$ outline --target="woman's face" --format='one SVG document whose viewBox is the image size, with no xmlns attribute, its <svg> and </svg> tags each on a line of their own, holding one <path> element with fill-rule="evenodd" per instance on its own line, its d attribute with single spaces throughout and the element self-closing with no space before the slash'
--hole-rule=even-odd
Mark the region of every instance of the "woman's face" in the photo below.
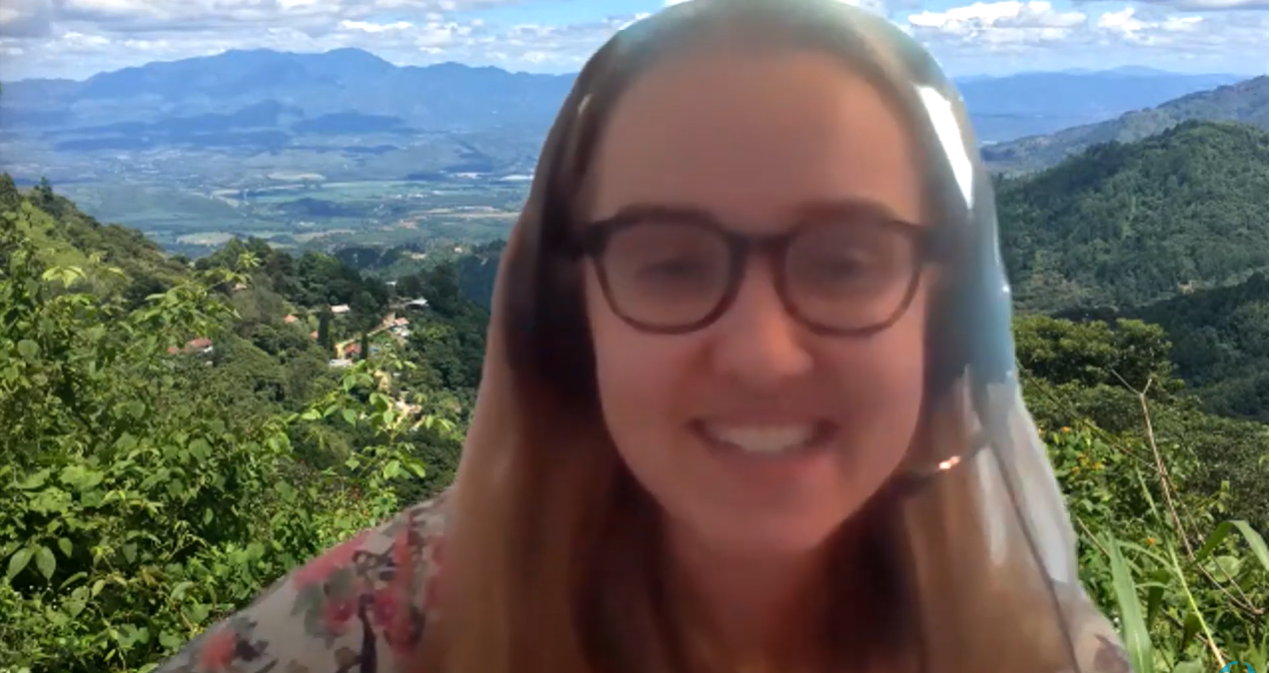
<svg viewBox="0 0 1271 673">
<path fill-rule="evenodd" d="M 923 385 L 927 293 L 923 279 L 907 311 L 890 327 L 869 336 L 825 336 L 814 333 L 786 312 L 774 284 L 774 267 L 765 257 L 751 256 L 736 300 L 718 320 L 700 330 L 678 335 L 652 334 L 634 328 L 616 314 L 602 292 L 594 265 L 587 263 L 586 293 L 604 419 L 623 461 L 668 515 L 672 531 L 726 554 L 787 554 L 814 550 L 873 495 L 901 462 L 917 426 Z M 682 207 L 703 211 L 738 233 L 765 235 L 789 231 L 807 209 L 845 200 L 869 200 L 904 221 L 921 222 L 922 195 L 912 141 L 903 123 L 877 90 L 830 54 L 793 50 L 755 55 L 718 52 L 669 59 L 642 76 L 619 101 L 597 148 L 591 178 L 589 220 L 601 220 L 635 204 Z"/>
</svg>

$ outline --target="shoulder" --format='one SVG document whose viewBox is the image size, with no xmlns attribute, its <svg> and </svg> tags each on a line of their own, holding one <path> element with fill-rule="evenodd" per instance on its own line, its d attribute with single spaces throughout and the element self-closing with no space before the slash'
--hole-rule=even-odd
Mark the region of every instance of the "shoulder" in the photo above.
<svg viewBox="0 0 1271 673">
<path fill-rule="evenodd" d="M 1056 587 L 1056 593 L 1066 617 L 1076 653 L 1080 673 L 1133 673 L 1127 653 L 1117 632 L 1110 621 L 1089 598 L 1081 586 L 1070 583 L 1058 583 Z"/>
<path fill-rule="evenodd" d="M 354 671 L 389 673 L 398 670 L 397 663 L 407 660 L 416 649 L 430 618 L 443 547 L 446 495 L 408 508 L 377 528 L 368 529 L 334 547 L 279 580 L 242 611 L 213 626 L 160 667 L 154 673 L 217 673 L 231 671 L 264 671 L 318 673 Z"/>
</svg>

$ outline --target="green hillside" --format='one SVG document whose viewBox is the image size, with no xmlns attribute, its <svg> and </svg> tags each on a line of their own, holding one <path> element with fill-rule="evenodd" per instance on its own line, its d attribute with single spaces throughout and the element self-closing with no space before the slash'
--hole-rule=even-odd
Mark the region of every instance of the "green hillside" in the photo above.
<svg viewBox="0 0 1271 673">
<path fill-rule="evenodd" d="M 982 149 L 982 156 L 991 171 L 1013 175 L 1031 172 L 1049 167 L 1094 145 L 1111 142 L 1132 142 L 1157 135 L 1185 121 L 1231 121 L 1267 129 L 1268 119 L 1268 77 L 1263 76 L 1205 91 L 1189 94 L 1153 108 L 1129 112 L 1117 118 L 1067 129 L 1052 134 L 1031 136 L 989 145 Z"/>
<path fill-rule="evenodd" d="M 408 504 L 440 490 L 451 481 L 476 380 L 466 362 L 479 368 L 485 333 L 485 310 L 459 298 L 454 268 L 439 268 L 422 290 L 452 310 L 411 316 L 411 333 L 369 329 L 395 303 L 382 282 L 363 277 L 332 257 L 313 253 L 295 259 L 251 241 L 234 243 L 196 265 L 167 257 L 133 229 L 99 224 L 45 187 L 18 192 L 7 175 L 0 175 L 0 570 L 0 669 L 67 673 L 138 672 L 256 594 L 296 564 Z M 333 366 L 336 341 L 363 345 L 370 356 Z M 326 308 L 337 301 L 355 309 L 336 317 Z"/>
<path fill-rule="evenodd" d="M 1130 144 L 1113 143 L 1096 146 L 1036 176 L 999 180 L 998 192 L 1002 250 L 1020 309 L 1049 312 L 1080 307 L 1133 307 L 1165 299 L 1184 291 L 1234 283 L 1267 268 L 1268 216 L 1268 132 L 1238 124 L 1186 122 L 1160 135 Z"/>
<path fill-rule="evenodd" d="M 141 673 L 313 555 L 451 483 L 479 379 L 498 243 L 401 278 L 393 289 L 328 254 L 288 255 L 257 240 L 235 241 L 194 264 L 168 257 L 127 228 L 100 226 L 46 187 L 20 192 L 0 177 L 0 569 L 0 662 L 21 671 Z M 1170 335 L 1188 336 L 1177 328 L 1124 320 L 1076 322 L 1025 312 L 1015 324 L 1024 390 L 1080 536 L 1080 576 L 1095 601 L 1125 629 L 1141 628 L 1153 648 L 1144 655 L 1163 673 L 1216 669 L 1218 660 L 1238 659 L 1266 667 L 1267 424 L 1206 414 L 1187 394 L 1177 375 L 1192 367 L 1220 386 L 1236 364 L 1171 353 Z M 1138 162 L 1112 159 L 1129 152 L 1176 160 L 1179 189 L 1216 182 L 1189 177 L 1191 155 L 1208 156 L 1204 142 L 1240 162 L 1224 127 L 1179 128 L 1160 150 L 1114 146 L 1091 151 L 1100 173 L 1070 171 L 1071 199 L 1058 192 L 1064 166 L 1028 184 L 1005 186 L 1014 208 L 1036 217 L 1094 205 L 1110 190 L 1139 186 L 1153 216 L 1165 212 Z M 1178 224 L 1196 248 L 1167 248 L 1187 264 L 1211 256 L 1199 229 Z M 1219 343 L 1243 337 L 1254 314 L 1214 324 Z M 1035 245 L 1061 245 L 1065 239 L 1036 224 Z M 401 299 L 427 297 L 429 309 L 406 314 Z M 1090 274 L 1087 294 L 1116 293 Z M 410 318 L 407 331 L 378 320 L 387 315 Z M 362 352 L 333 363 L 336 343 Z M 1020 204 L 1032 188 L 1041 200 L 1029 210 Z M 1249 284 L 1231 306 L 1243 306 L 1256 288 Z M 1141 605 L 1142 621 L 1121 608 L 1130 601 Z M 1213 192 L 1211 197 L 1249 198 L 1245 191 Z M 1231 202 L 1236 220 L 1255 206 Z M 1210 347 L 1199 331 L 1187 349 Z M 1114 582 L 1113 568 L 1141 587 Z M 1145 433 L 1144 404 L 1154 432 Z M 1146 398 L 1133 392 L 1151 381 Z M 1198 308 L 1192 322 L 1210 319 Z"/>
<path fill-rule="evenodd" d="M 1264 274 L 1255 274 L 1240 284 L 1193 292 L 1121 312 L 1111 309 L 1064 311 L 1056 316 L 1077 320 L 1096 320 L 1112 323 L 1118 318 L 1135 319 L 1162 326 L 1172 344 L 1171 357 L 1178 374 L 1209 411 L 1219 415 L 1252 420 L 1266 420 L 1268 411 L 1268 277 Z"/>
<path fill-rule="evenodd" d="M 23 210 L 25 215 L 17 224 L 31 238 L 43 260 L 49 264 L 94 269 L 116 268 L 123 273 L 102 275 L 97 278 L 108 288 L 128 288 L 128 299 L 135 301 L 174 283 L 184 275 L 186 270 L 182 264 L 169 259 L 158 246 L 136 230 L 116 225 L 104 225 L 79 210 L 72 202 L 56 194 L 46 182 L 31 190 L 28 199 L 22 199 L 10 176 L 3 173 L 0 177 L 0 210 Z"/>
</svg>

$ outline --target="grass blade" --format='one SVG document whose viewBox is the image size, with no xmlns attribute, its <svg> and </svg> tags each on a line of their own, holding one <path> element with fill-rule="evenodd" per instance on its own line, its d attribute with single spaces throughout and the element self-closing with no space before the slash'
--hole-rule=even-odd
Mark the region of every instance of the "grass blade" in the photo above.
<svg viewBox="0 0 1271 673">
<path fill-rule="evenodd" d="M 1132 665 L 1136 673 L 1154 673 L 1153 646 L 1150 639 L 1131 572 L 1122 552 L 1118 541 L 1110 536 L 1105 539 L 1105 547 L 1108 552 L 1114 590 L 1118 604 L 1121 619 L 1122 637 Z"/>
<path fill-rule="evenodd" d="M 1232 521 L 1231 524 L 1239 530 L 1253 550 L 1257 558 L 1263 567 L 1264 571 L 1268 571 L 1268 543 L 1245 521 Z"/>
</svg>

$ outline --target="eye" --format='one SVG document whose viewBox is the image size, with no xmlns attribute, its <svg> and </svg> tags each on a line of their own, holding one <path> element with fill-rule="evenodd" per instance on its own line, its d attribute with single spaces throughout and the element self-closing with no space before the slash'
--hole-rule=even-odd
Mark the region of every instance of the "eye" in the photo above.
<svg viewBox="0 0 1271 673">
<path fill-rule="evenodd" d="M 638 271 L 640 275 L 651 278 L 672 280 L 679 279 L 690 279 L 703 277 L 709 275 L 711 263 L 701 255 L 687 254 L 682 254 L 676 256 L 659 260 L 651 260 L 644 263 Z"/>
<path fill-rule="evenodd" d="M 877 270 L 882 262 L 878 255 L 869 251 L 857 250 L 845 250 L 822 254 L 809 261 L 813 274 L 827 278 L 841 278 L 845 279 L 865 275 Z"/>
<path fill-rule="evenodd" d="M 904 284 L 908 277 L 913 255 L 912 239 L 902 230 L 877 219 L 859 218 L 831 222 L 811 230 L 797 240 L 788 252 L 788 270 L 792 285 L 798 291 L 858 297 L 862 293 L 882 291 L 894 283 Z"/>
<path fill-rule="evenodd" d="M 727 253 L 726 245 L 710 232 L 702 228 L 681 226 L 673 223 L 649 222 L 628 228 L 613 238 L 607 261 L 612 271 L 637 283 L 665 287 L 672 284 L 678 287 L 693 283 L 712 282 L 722 274 L 726 275 Z"/>
</svg>

